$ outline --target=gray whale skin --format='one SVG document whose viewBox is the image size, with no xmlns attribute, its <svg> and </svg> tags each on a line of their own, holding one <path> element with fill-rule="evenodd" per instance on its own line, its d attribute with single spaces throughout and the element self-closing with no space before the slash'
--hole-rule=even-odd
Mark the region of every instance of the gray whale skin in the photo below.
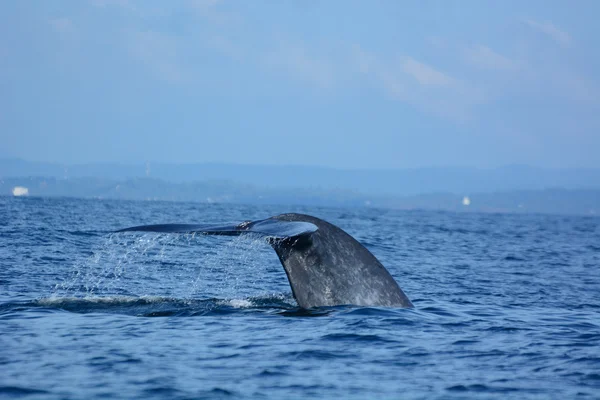
<svg viewBox="0 0 600 400">
<path fill-rule="evenodd" d="M 117 232 L 136 231 L 157 232 L 198 233 L 214 235 L 234 235 L 253 234 L 265 237 L 277 254 L 287 275 L 293 294 L 299 306 L 303 308 L 344 305 L 393 307 L 411 308 L 413 305 L 390 274 L 374 255 L 355 239 L 338 227 L 316 217 L 293 213 L 288 213 L 261 220 L 244 222 L 234 225 L 171 224 L 138 226 L 120 230 Z"/>
</svg>

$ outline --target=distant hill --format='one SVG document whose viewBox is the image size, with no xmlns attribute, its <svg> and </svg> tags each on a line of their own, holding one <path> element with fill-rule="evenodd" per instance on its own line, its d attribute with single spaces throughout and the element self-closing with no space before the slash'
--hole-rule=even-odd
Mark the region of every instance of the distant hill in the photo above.
<svg viewBox="0 0 600 400">
<path fill-rule="evenodd" d="M 364 206 L 368 200 L 366 196 L 349 191 L 310 189 L 279 189 L 263 188 L 224 181 L 213 181 L 174 183 L 152 178 L 136 178 L 119 181 L 100 178 L 67 178 L 25 177 L 23 178 L 6 178 L 0 179 L 0 195 L 13 195 L 14 188 L 19 187 L 26 188 L 29 196 L 57 197 L 55 196 L 108 199 L 120 199 L 162 201 L 185 201 L 252 204 L 290 204 L 352 206 Z"/>
<path fill-rule="evenodd" d="M 464 195 L 483 193 L 553 189 L 600 189 L 600 169 L 548 169 L 517 165 L 491 169 L 464 167 L 403 169 L 399 170 L 350 170 L 304 166 L 280 166 L 217 164 L 213 163 L 197 164 L 180 164 L 150 163 L 145 165 L 100 163 L 69 165 L 50 163 L 31 162 L 17 159 L 2 159 L 0 163 L 0 178 L 23 177 L 72 178 L 94 178 L 118 181 L 142 178 L 154 178 L 173 183 L 186 183 L 212 181 L 223 181 L 277 190 L 284 189 L 338 190 L 359 192 L 369 196 L 410 196 L 434 193 L 450 193 Z"/>
<path fill-rule="evenodd" d="M 9 196 L 26 194 L 30 196 L 57 196 L 108 199 L 122 199 L 156 201 L 185 201 L 226 203 L 358 207 L 371 207 L 401 209 L 421 209 L 469 212 L 549 213 L 558 214 L 600 215 L 600 189 L 552 189 L 475 193 L 468 196 L 447 192 L 443 192 L 405 196 L 397 195 L 375 195 L 340 189 L 298 188 L 278 188 L 262 187 L 225 181 L 212 181 L 175 183 L 152 178 L 136 178 L 120 180 L 97 178 L 14 177 L 0 179 L 0 195 Z"/>
</svg>

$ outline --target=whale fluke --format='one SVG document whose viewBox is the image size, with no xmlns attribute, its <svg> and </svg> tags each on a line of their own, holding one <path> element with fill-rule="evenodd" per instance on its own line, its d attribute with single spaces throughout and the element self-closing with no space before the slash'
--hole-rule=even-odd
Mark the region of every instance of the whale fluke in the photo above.
<svg viewBox="0 0 600 400">
<path fill-rule="evenodd" d="M 269 218 L 263 220 L 243 222 L 235 225 L 227 225 L 223 226 L 219 225 L 193 224 L 170 224 L 148 225 L 132 227 L 117 231 L 117 232 L 138 231 L 170 233 L 200 233 L 214 235 L 219 235 L 234 236 L 252 233 L 267 237 L 271 237 L 277 239 L 283 239 L 307 235 L 315 232 L 318 228 L 313 223 L 299 221 L 293 222 L 280 221 L 276 219 Z"/>
<path fill-rule="evenodd" d="M 338 227 L 316 217 L 300 214 L 290 213 L 255 221 L 248 221 L 235 225 L 168 224 L 139 226 L 123 229 L 117 232 L 136 231 L 186 233 L 200 233 L 214 235 L 230 235 L 255 234 L 266 238 L 276 252 L 284 268 L 294 296 L 300 307 L 305 308 L 344 305 L 399 307 L 412 307 L 413 305 L 390 274 L 374 255 L 355 239 Z"/>
</svg>

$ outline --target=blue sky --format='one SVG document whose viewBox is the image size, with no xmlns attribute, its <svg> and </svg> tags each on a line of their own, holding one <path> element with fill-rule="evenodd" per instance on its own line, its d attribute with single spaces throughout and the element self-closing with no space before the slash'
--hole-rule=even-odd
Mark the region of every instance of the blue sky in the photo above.
<svg viewBox="0 0 600 400">
<path fill-rule="evenodd" d="M 75 1 L 0 1 L 0 157 L 18 157 L 30 160 L 76 163 L 101 161 L 127 163 L 156 162 L 220 162 L 317 165 L 341 168 L 407 168 L 429 166 L 465 166 L 492 167 L 514 163 L 548 167 L 600 167 L 600 26 L 595 21 L 600 13 L 599 1 L 283 1 L 178 0 L 174 1 L 79 0 Z"/>
</svg>

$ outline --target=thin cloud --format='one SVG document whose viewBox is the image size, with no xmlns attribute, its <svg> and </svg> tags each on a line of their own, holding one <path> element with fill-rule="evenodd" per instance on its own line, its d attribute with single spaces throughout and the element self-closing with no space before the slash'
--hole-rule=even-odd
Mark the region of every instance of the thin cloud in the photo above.
<svg viewBox="0 0 600 400">
<path fill-rule="evenodd" d="M 290 73 L 295 76 L 322 88 L 328 88 L 334 86 L 334 80 L 333 66 L 327 61 L 308 53 L 304 47 L 296 45 L 282 44 L 278 49 L 267 54 L 265 58 L 266 64 L 269 66 L 281 69 Z"/>
<path fill-rule="evenodd" d="M 495 52 L 488 47 L 481 45 L 480 45 L 465 49 L 465 59 L 472 65 L 482 69 L 503 70 L 516 70 L 520 67 L 519 63 Z"/>
<path fill-rule="evenodd" d="M 129 46 L 130 52 L 140 61 L 153 71 L 156 76 L 162 80 L 173 83 L 181 83 L 190 79 L 190 75 L 186 70 L 180 59 L 180 45 L 178 40 L 174 37 L 159 32 L 151 31 L 137 32 L 132 34 Z"/>
<path fill-rule="evenodd" d="M 201 9 L 205 9 L 213 7 L 217 5 L 221 0 L 189 0 L 189 2 L 190 6 Z"/>
<path fill-rule="evenodd" d="M 364 50 L 358 46 L 354 46 L 354 56 L 355 68 L 372 84 L 388 93 L 393 99 L 433 114 L 459 122 L 464 122 L 472 119 L 474 107 L 485 101 L 485 97 L 480 90 L 411 57 L 405 57 L 401 62 L 390 62 Z"/>
<path fill-rule="evenodd" d="M 544 78 L 548 86 L 554 89 L 555 93 L 559 94 L 562 99 L 568 99 L 581 105 L 586 105 L 597 109 L 600 104 L 600 90 L 597 84 L 593 81 L 575 71 L 563 70 L 550 71 Z"/>
<path fill-rule="evenodd" d="M 242 23 L 242 18 L 238 15 L 234 13 L 222 10 L 222 0 L 188 0 L 185 4 L 188 9 L 194 12 L 203 19 L 218 25 L 238 25 Z"/>
<path fill-rule="evenodd" d="M 402 67 L 404 71 L 418 81 L 421 85 L 442 86 L 446 86 L 454 84 L 454 79 L 428 65 L 419 62 L 408 56 L 402 63 Z"/>
<path fill-rule="evenodd" d="M 96 7 L 100 8 L 113 7 L 118 7 L 126 9 L 133 10 L 132 11 L 136 9 L 134 5 L 128 0 L 91 0 L 91 4 Z"/>
<path fill-rule="evenodd" d="M 535 20 L 528 19 L 524 22 L 534 29 L 545 34 L 549 36 L 556 42 L 561 45 L 566 46 L 570 45 L 572 40 L 570 35 L 566 32 L 559 29 L 555 25 L 548 21 L 542 22 L 535 21 Z"/>
</svg>

